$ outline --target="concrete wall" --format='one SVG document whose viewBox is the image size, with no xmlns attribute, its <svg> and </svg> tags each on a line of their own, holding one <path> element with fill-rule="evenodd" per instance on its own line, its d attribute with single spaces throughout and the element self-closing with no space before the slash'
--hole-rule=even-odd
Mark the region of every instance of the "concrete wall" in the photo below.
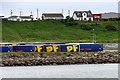
<svg viewBox="0 0 120 80">
<path fill-rule="evenodd" d="M 103 15 L 102 13 L 102 18 L 108 19 L 109 18 L 119 18 L 118 15 L 120 15 L 120 13 L 104 13 Z"/>
</svg>

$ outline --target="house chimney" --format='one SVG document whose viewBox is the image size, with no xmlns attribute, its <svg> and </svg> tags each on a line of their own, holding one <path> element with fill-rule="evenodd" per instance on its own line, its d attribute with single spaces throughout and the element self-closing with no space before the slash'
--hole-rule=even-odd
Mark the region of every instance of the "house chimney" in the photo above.
<svg viewBox="0 0 120 80">
<path fill-rule="evenodd" d="M 70 10 L 68 10 L 68 16 L 70 16 Z"/>
<path fill-rule="evenodd" d="M 13 13 L 11 9 L 11 13 L 10 13 L 12 17 L 12 13 Z"/>
<path fill-rule="evenodd" d="M 20 10 L 20 15 L 21 17 L 22 13 Z"/>
<path fill-rule="evenodd" d="M 62 15 L 63 13 L 63 8 L 62 10 Z"/>
<path fill-rule="evenodd" d="M 31 10 L 31 14 L 32 16 L 32 12 Z"/>
<path fill-rule="evenodd" d="M 29 16 L 33 18 L 33 15 L 31 15 Z"/>
</svg>

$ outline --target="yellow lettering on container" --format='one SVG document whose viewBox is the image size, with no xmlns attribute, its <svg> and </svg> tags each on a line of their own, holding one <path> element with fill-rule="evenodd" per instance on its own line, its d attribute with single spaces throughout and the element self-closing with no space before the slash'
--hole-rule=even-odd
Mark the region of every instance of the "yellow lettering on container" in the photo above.
<svg viewBox="0 0 120 80">
<path fill-rule="evenodd" d="M 47 46 L 49 47 L 46 47 L 47 52 L 51 52 L 52 51 L 52 47 L 51 46 Z"/>
<path fill-rule="evenodd" d="M 11 45 L 16 46 L 18 44 L 13 44 Z"/>
<path fill-rule="evenodd" d="M 78 48 L 79 47 L 75 47 L 78 45 L 73 45 L 74 52 L 76 52 Z"/>
<path fill-rule="evenodd" d="M 72 46 L 67 46 L 67 52 L 73 51 L 71 50 L 73 49 Z"/>
<path fill-rule="evenodd" d="M 41 52 L 42 48 L 41 46 L 37 46 L 37 49 L 35 46 L 35 51 Z"/>
<path fill-rule="evenodd" d="M 0 44 L 3 46 L 5 46 L 5 44 Z"/>
<path fill-rule="evenodd" d="M 58 46 L 57 45 L 53 45 L 54 52 L 57 52 Z"/>
</svg>

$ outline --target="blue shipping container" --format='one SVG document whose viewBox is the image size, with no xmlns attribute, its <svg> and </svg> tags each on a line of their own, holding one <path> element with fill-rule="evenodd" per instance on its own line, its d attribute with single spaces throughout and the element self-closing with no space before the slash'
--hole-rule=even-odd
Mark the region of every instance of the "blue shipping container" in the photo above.
<svg viewBox="0 0 120 80">
<path fill-rule="evenodd" d="M 12 47 L 8 46 L 0 46 L 0 53 L 3 52 L 12 52 Z"/>
<path fill-rule="evenodd" d="M 13 52 L 35 52 L 35 46 L 13 46 Z"/>
<path fill-rule="evenodd" d="M 80 50 L 81 52 L 86 51 L 103 51 L 103 44 L 80 44 Z"/>
<path fill-rule="evenodd" d="M 44 52 L 44 46 L 35 46 L 35 52 Z"/>
<path fill-rule="evenodd" d="M 61 45 L 61 52 L 79 52 L 80 48 L 79 50 L 79 45 Z"/>
<path fill-rule="evenodd" d="M 44 51 L 47 52 L 59 52 L 60 50 L 60 45 L 45 45 L 44 47 Z"/>
</svg>

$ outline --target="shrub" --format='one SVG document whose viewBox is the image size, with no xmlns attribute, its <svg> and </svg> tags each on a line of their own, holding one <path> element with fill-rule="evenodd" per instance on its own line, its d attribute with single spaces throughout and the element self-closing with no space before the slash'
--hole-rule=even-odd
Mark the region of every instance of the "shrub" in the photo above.
<svg viewBox="0 0 120 80">
<path fill-rule="evenodd" d="M 79 24 L 76 22 L 67 22 L 66 25 L 71 26 Z"/>
<path fill-rule="evenodd" d="M 105 27 L 107 30 L 108 31 L 117 31 L 116 27 L 112 25 L 108 25 Z"/>
<path fill-rule="evenodd" d="M 72 17 L 68 16 L 66 16 L 65 22 L 73 22 L 74 20 Z"/>
<path fill-rule="evenodd" d="M 110 18 L 107 20 L 112 21 L 119 21 L 120 19 L 120 18 Z"/>
<path fill-rule="evenodd" d="M 108 19 L 98 19 L 101 21 L 108 21 Z"/>
<path fill-rule="evenodd" d="M 82 24 L 80 25 L 81 29 L 86 30 L 91 30 L 92 28 L 92 27 L 86 24 Z"/>
<path fill-rule="evenodd" d="M 69 22 L 73 22 L 75 20 L 71 17 L 69 20 Z"/>
</svg>

